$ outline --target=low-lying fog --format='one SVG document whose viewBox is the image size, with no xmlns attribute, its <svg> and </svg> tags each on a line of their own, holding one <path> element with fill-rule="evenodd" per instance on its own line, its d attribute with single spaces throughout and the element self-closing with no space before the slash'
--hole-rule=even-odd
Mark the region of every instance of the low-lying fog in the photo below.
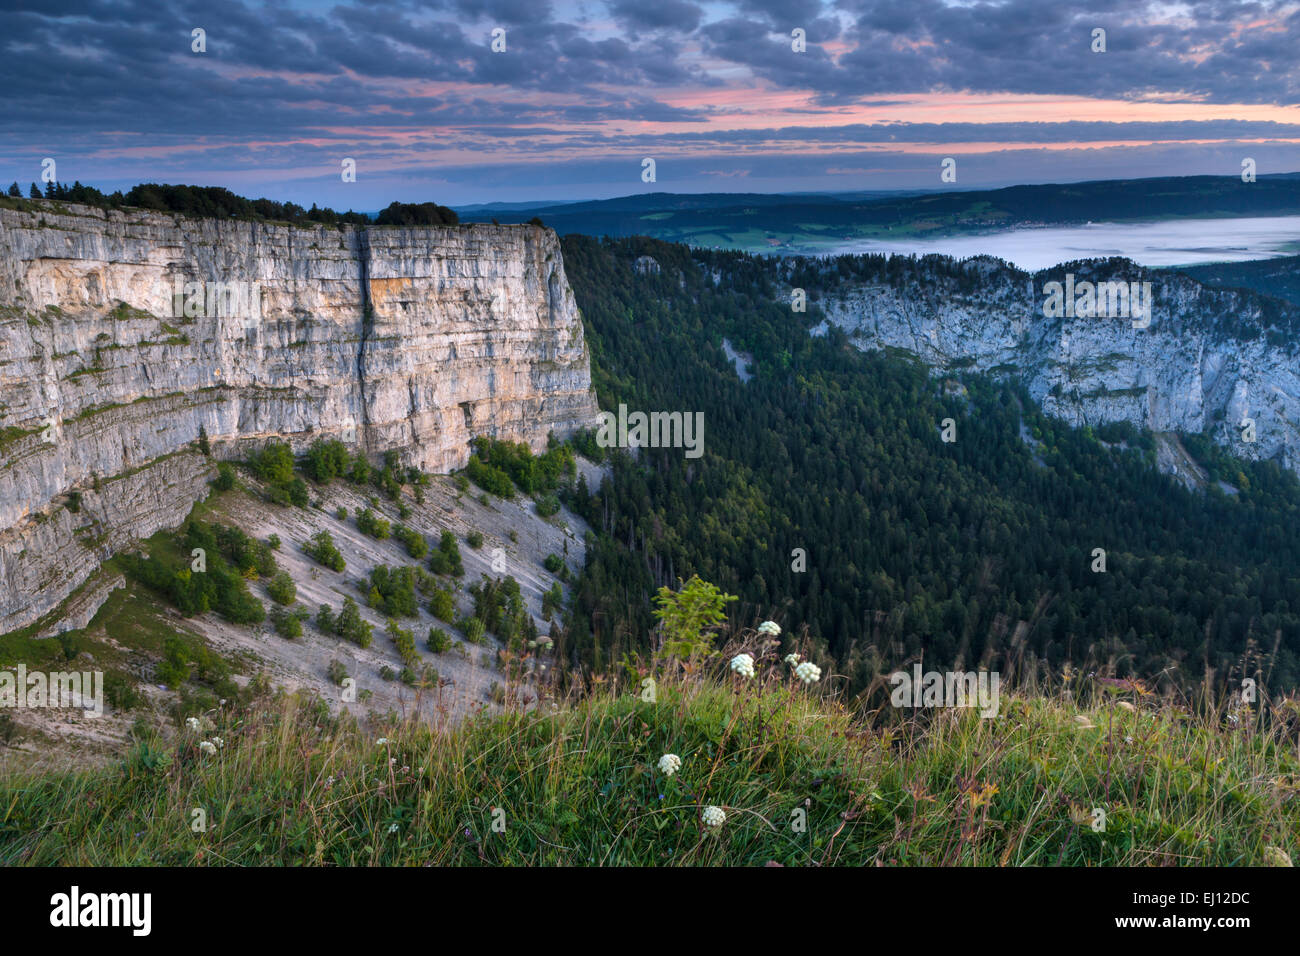
<svg viewBox="0 0 1300 956">
<path fill-rule="evenodd" d="M 894 241 L 864 240 L 837 246 L 831 254 L 862 253 L 944 254 L 960 258 L 983 254 L 998 256 L 1030 272 L 1068 261 L 1095 257 L 1123 256 L 1150 267 L 1190 265 L 1202 263 L 1253 260 L 1300 253 L 1300 216 L 1206 219 L 1129 223 L 1095 223 L 1070 227 L 1019 228 L 1002 232 L 931 239 Z"/>
</svg>

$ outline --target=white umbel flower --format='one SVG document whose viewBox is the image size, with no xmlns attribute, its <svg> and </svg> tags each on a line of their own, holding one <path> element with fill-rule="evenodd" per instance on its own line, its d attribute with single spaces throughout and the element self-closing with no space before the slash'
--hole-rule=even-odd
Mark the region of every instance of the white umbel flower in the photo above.
<svg viewBox="0 0 1300 956">
<path fill-rule="evenodd" d="M 795 675 L 806 684 L 810 684 L 819 681 L 821 676 L 821 669 L 810 661 L 806 661 L 795 666 Z"/>
<path fill-rule="evenodd" d="M 756 631 L 760 634 L 770 635 L 773 637 L 779 636 L 782 628 L 771 620 L 762 622 L 758 627 Z"/>
<path fill-rule="evenodd" d="M 658 769 L 667 776 L 671 776 L 677 772 L 681 766 L 681 758 L 677 755 L 669 753 L 662 755 L 658 762 Z"/>
<path fill-rule="evenodd" d="M 713 828 L 720 827 L 725 821 L 726 817 L 725 813 L 720 807 L 714 806 L 708 806 L 703 809 L 701 816 L 701 821 L 706 827 Z"/>
<path fill-rule="evenodd" d="M 200 727 L 199 718 L 191 716 L 186 719 L 186 725 L 188 729 L 198 731 Z"/>
<path fill-rule="evenodd" d="M 800 661 L 800 655 L 797 653 L 792 653 L 787 655 L 783 660 L 792 667 L 797 667 Z"/>
<path fill-rule="evenodd" d="M 377 739 L 376 744 L 378 746 L 383 746 L 389 744 L 388 738 L 382 737 Z"/>
<path fill-rule="evenodd" d="M 212 740 L 213 744 L 218 748 L 224 748 L 224 740 L 219 736 L 214 736 Z"/>
<path fill-rule="evenodd" d="M 214 754 L 217 752 L 217 748 L 215 744 L 209 741 L 203 741 L 199 743 L 199 748 L 203 753 Z"/>
<path fill-rule="evenodd" d="M 754 665 L 754 658 L 745 652 L 734 657 L 730 662 L 730 669 L 740 675 L 746 678 L 752 678 L 755 676 Z"/>
</svg>

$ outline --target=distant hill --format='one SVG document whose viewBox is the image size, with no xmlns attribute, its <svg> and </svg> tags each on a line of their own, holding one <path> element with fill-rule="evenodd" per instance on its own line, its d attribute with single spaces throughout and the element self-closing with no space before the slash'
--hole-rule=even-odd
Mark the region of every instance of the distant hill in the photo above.
<svg viewBox="0 0 1300 956">
<path fill-rule="evenodd" d="M 473 221 L 486 221 L 487 217 L 502 212 L 513 212 L 526 209 L 532 211 L 548 209 L 560 206 L 571 205 L 576 201 L 565 200 L 545 203 L 531 202 L 501 202 L 479 203 L 453 207 L 461 216 Z"/>
<path fill-rule="evenodd" d="M 852 203 L 923 195 L 937 190 L 875 190 L 871 191 L 822 191 L 787 193 L 699 193 L 681 194 L 657 192 L 603 199 L 590 199 L 551 201 L 479 203 L 453 207 L 467 221 L 483 221 L 500 213 L 538 215 L 564 207 L 563 215 L 596 213 L 600 214 L 639 213 L 669 210 L 708 210 L 750 206 L 774 206 L 806 203 L 814 205 Z"/>
<path fill-rule="evenodd" d="M 763 194 L 721 193 L 685 195 L 659 192 L 558 205 L 542 204 L 490 211 L 466 207 L 458 210 L 466 221 L 484 221 L 495 216 L 502 222 L 525 222 L 537 215 L 558 233 L 621 237 L 640 235 L 702 247 L 733 248 L 754 252 L 818 253 L 854 240 L 896 237 L 918 238 L 1031 225 L 1058 225 L 1188 218 L 1300 215 L 1300 174 L 1267 175 L 1248 185 L 1235 176 L 1176 177 L 1015 186 L 1000 189 L 867 194 Z"/>
</svg>

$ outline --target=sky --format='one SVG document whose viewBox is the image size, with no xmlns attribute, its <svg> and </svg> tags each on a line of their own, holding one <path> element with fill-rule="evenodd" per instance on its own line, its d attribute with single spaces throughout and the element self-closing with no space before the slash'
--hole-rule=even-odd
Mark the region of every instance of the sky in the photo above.
<svg viewBox="0 0 1300 956">
<path fill-rule="evenodd" d="M 1207 2 L 858 0 L 386 0 L 247 2 L 225 0 L 0 0 L 0 180 L 30 184 L 50 158 L 60 182 L 82 181 L 108 191 L 150 181 L 225 186 L 242 195 L 373 211 L 395 200 L 449 204 L 602 198 L 648 192 L 772 192 L 941 188 L 941 162 L 953 158 L 958 187 L 1201 174 L 1239 175 L 1243 158 L 1254 159 L 1259 173 L 1300 171 L 1300 2 Z M 341 174 L 346 159 L 355 161 L 355 182 Z M 654 182 L 643 181 L 646 158 L 654 160 Z"/>
</svg>

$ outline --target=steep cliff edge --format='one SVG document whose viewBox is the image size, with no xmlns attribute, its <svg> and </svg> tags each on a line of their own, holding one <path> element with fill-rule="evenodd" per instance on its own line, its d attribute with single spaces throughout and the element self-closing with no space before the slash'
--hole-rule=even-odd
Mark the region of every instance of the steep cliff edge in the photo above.
<svg viewBox="0 0 1300 956">
<path fill-rule="evenodd" d="M 0 633 L 25 626 L 60 604 L 113 551 L 176 522 L 203 493 L 211 464 L 190 448 L 203 428 L 219 456 L 235 454 L 240 444 L 280 435 L 300 448 L 319 436 L 334 437 L 372 452 L 398 448 L 404 462 L 434 472 L 463 466 L 471 436 L 485 434 L 543 447 L 550 431 L 563 436 L 592 421 L 596 410 L 582 328 L 554 233 L 532 226 L 369 228 L 299 227 L 34 202 L 21 209 L 0 209 Z M 63 507 L 72 491 L 79 495 L 79 511 Z"/>
<path fill-rule="evenodd" d="M 1300 318 L 1289 304 L 1247 291 L 1210 288 L 1180 273 L 1146 270 L 1125 259 L 1081 261 L 1031 275 L 986 257 L 959 262 L 943 257 L 876 259 L 858 260 L 855 275 L 828 274 L 819 302 L 829 323 L 844 329 L 858 348 L 908 351 L 936 369 L 963 369 L 1019 376 L 1046 413 L 1080 426 L 1124 420 L 1156 432 L 1204 432 L 1242 459 L 1274 459 L 1284 467 L 1300 471 Z M 1148 320 L 1122 316 L 1044 314 L 1048 283 L 1064 281 L 1068 272 L 1078 282 L 1150 282 L 1152 309 Z M 806 264 L 802 277 L 791 282 L 809 281 Z"/>
</svg>

